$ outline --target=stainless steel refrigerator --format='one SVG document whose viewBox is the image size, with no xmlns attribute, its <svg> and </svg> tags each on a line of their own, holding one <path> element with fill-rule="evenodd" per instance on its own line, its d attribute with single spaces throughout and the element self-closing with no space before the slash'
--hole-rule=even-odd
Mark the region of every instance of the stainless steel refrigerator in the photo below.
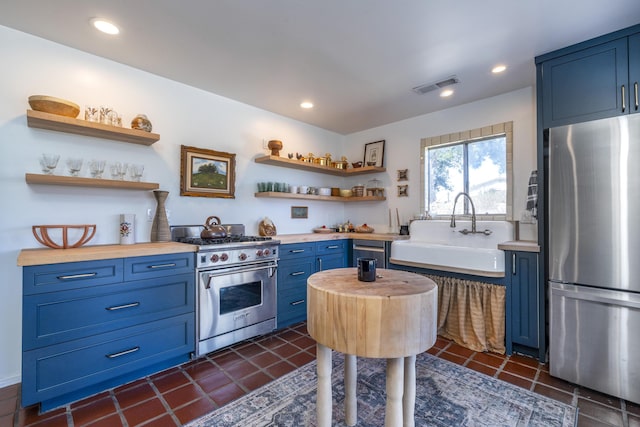
<svg viewBox="0 0 640 427">
<path fill-rule="evenodd" d="M 550 129 L 549 138 L 548 224 L 550 331 L 549 355 L 551 374 L 577 384 L 640 404 L 640 113 Z"/>
</svg>

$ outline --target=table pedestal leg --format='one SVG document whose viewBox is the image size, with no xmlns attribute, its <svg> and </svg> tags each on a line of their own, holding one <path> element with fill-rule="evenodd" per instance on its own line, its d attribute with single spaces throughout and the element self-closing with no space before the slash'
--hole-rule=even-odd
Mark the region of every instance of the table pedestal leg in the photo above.
<svg viewBox="0 0 640 427">
<path fill-rule="evenodd" d="M 357 398 L 356 394 L 357 382 L 357 356 L 345 354 L 345 371 L 344 375 L 345 387 L 345 421 L 348 426 L 355 426 L 357 422 Z"/>
<path fill-rule="evenodd" d="M 317 422 L 318 427 L 330 427 L 332 419 L 332 389 L 331 385 L 332 357 L 332 349 L 317 342 L 317 375 L 318 379 L 317 398 Z"/>
<path fill-rule="evenodd" d="M 403 407 L 403 427 L 415 427 L 414 411 L 415 409 L 416 387 L 416 368 L 415 370 L 416 355 L 404 357 L 404 384 Z"/>
<path fill-rule="evenodd" d="M 385 427 L 397 427 L 402 425 L 403 419 L 403 410 L 402 406 L 403 388 L 404 378 L 403 380 L 404 368 L 403 358 L 394 358 L 392 359 L 387 359 L 386 388 L 386 396 Z"/>
</svg>

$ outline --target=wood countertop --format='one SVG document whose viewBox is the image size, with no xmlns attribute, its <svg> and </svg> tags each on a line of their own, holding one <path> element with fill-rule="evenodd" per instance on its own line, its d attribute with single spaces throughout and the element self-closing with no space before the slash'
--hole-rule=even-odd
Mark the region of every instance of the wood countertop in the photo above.
<svg viewBox="0 0 640 427">
<path fill-rule="evenodd" d="M 374 240 L 384 241 L 405 240 L 409 239 L 410 236 L 387 233 L 357 233 L 353 232 L 347 233 L 336 233 L 313 233 L 293 234 L 277 235 L 272 237 L 276 240 L 278 240 L 283 244 L 309 242 L 335 240 L 351 239 Z"/>
<path fill-rule="evenodd" d="M 86 246 L 77 248 L 61 249 L 38 248 L 34 249 L 23 249 L 18 256 L 17 266 L 29 266 L 72 262 L 143 256 L 168 254 L 173 253 L 196 252 L 197 246 L 188 244 L 173 242 L 151 242 L 149 243 L 140 243 L 132 245 L 121 245 L 117 244 L 105 245 Z"/>
<path fill-rule="evenodd" d="M 533 241 L 508 241 L 498 245 L 498 249 L 503 250 L 515 251 L 530 252 L 540 252 L 540 247 L 537 242 Z"/>
</svg>

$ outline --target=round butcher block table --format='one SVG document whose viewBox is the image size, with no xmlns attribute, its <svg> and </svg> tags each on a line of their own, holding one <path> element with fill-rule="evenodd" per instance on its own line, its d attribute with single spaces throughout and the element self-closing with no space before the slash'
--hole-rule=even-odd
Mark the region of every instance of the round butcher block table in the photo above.
<svg viewBox="0 0 640 427">
<path fill-rule="evenodd" d="M 318 377 L 317 406 L 318 427 L 327 427 L 331 425 L 332 413 L 332 391 L 331 387 L 332 349 L 345 354 L 345 423 L 352 427 L 357 421 L 356 376 L 356 357 L 387 358 L 385 427 L 414 426 L 415 390 L 415 363 L 417 354 L 425 351 L 434 345 L 437 337 L 437 286 L 432 280 L 420 275 L 399 270 L 377 269 L 377 277 L 375 282 L 358 281 L 356 268 L 342 268 L 318 272 L 308 277 L 307 296 L 307 326 L 309 333 L 317 342 L 317 373 Z"/>
</svg>

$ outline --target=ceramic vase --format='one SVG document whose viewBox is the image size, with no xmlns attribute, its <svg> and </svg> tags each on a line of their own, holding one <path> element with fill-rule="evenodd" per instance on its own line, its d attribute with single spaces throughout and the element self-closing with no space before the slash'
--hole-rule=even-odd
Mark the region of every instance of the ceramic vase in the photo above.
<svg viewBox="0 0 640 427">
<path fill-rule="evenodd" d="M 169 241 L 171 240 L 169 224 L 165 207 L 165 202 L 169 192 L 161 190 L 153 190 L 154 197 L 156 198 L 157 206 L 155 214 L 153 219 L 151 231 L 150 242 L 156 242 Z"/>
<path fill-rule="evenodd" d="M 120 214 L 119 232 L 120 236 L 120 244 L 123 245 L 135 244 L 135 214 Z"/>
</svg>

